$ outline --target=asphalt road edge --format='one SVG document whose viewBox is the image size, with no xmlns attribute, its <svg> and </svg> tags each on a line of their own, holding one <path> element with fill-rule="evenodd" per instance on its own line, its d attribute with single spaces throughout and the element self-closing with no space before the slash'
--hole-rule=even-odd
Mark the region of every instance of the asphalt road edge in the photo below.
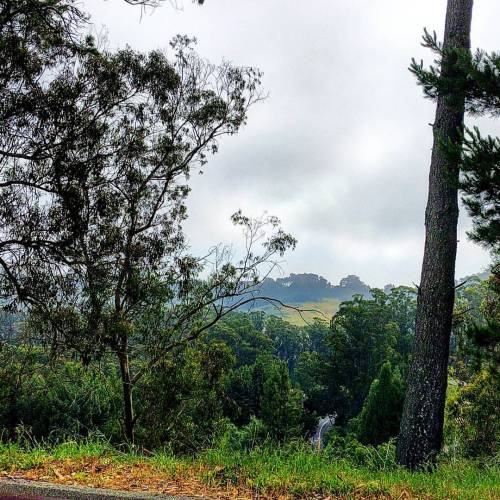
<svg viewBox="0 0 500 500">
<path fill-rule="evenodd" d="M 6 496 L 40 500 L 80 500 L 127 499 L 146 499 L 169 500 L 197 500 L 192 497 L 180 496 L 173 496 L 161 494 L 122 491 L 78 486 L 63 485 L 37 481 L 18 479 L 0 478 L 0 499 Z"/>
</svg>

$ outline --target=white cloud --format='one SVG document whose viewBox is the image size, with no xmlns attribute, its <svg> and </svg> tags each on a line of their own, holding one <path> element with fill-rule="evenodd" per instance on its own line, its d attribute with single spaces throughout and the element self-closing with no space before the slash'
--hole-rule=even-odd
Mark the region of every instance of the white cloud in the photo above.
<svg viewBox="0 0 500 500">
<path fill-rule="evenodd" d="M 202 8 L 184 0 L 184 11 L 174 11 L 166 1 L 164 6 L 140 18 L 140 9 L 126 5 L 122 0 L 85 0 L 97 29 L 106 25 L 111 46 L 130 46 L 142 50 L 165 48 L 176 32 L 197 36 L 199 53 L 215 62 L 225 58 L 236 64 L 259 66 L 264 72 L 264 87 L 271 93 L 268 100 L 252 109 L 247 126 L 237 136 L 223 139 L 220 153 L 211 159 L 203 176 L 193 175 L 189 222 L 185 226 L 194 251 L 201 252 L 214 243 L 236 241 L 238 235 L 229 223 L 229 215 L 238 208 L 257 216 L 265 210 L 281 217 L 286 228 L 299 238 L 299 249 L 288 257 L 285 272 L 316 272 L 334 281 L 353 272 L 372 285 L 418 282 L 423 248 L 425 205 L 432 133 L 428 123 L 433 121 L 434 105 L 423 98 L 407 68 L 412 56 L 432 62 L 432 55 L 419 45 L 423 27 L 442 32 L 446 0 L 315 0 L 311 2 L 283 0 L 207 0 Z M 487 49 L 498 49 L 497 20 L 500 16 L 500 2 L 494 0 L 476 2 L 472 42 Z M 457 276 L 462 276 L 480 270 L 489 260 L 487 253 L 466 239 L 467 216 L 461 214 Z M 499 124 L 487 122 L 488 132 L 500 134 Z"/>
</svg>

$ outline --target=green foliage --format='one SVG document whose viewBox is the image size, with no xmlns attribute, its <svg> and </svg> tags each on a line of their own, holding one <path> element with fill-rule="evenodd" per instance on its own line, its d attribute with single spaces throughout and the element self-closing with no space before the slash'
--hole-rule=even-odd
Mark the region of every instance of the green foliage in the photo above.
<svg viewBox="0 0 500 500">
<path fill-rule="evenodd" d="M 262 419 L 269 431 L 271 437 L 281 441 L 285 441 L 301 435 L 302 403 L 302 392 L 292 388 L 288 371 L 285 363 L 278 361 L 273 361 L 266 367 L 265 376 L 263 382 L 261 400 L 261 409 Z"/>
<path fill-rule="evenodd" d="M 370 386 L 383 364 L 387 361 L 398 367 L 404 376 L 409 357 L 409 349 L 414 330 L 415 307 L 416 303 L 414 290 L 406 288 L 396 288 L 388 295 L 379 290 L 372 290 L 373 300 L 367 300 L 358 295 L 351 301 L 344 302 L 332 321 L 332 330 L 329 339 L 330 353 L 327 358 L 328 370 L 328 393 L 332 410 L 338 413 L 340 423 L 344 423 L 360 412 L 364 400 L 368 393 Z"/>
<path fill-rule="evenodd" d="M 267 426 L 263 422 L 252 415 L 248 423 L 242 427 L 238 427 L 234 424 L 228 423 L 220 440 L 219 445 L 221 449 L 226 450 L 239 451 L 243 450 L 247 451 L 251 450 L 257 446 L 261 446 L 270 438 Z"/>
<path fill-rule="evenodd" d="M 489 53 L 479 49 L 473 54 L 466 50 L 455 47 L 444 49 L 442 44 L 437 39 L 436 33 L 431 34 L 424 29 L 423 45 L 437 54 L 436 65 L 424 70 L 423 62 L 418 63 L 414 59 L 409 69 L 414 73 L 426 96 L 434 100 L 441 96 L 451 99 L 458 95 L 465 95 L 466 109 L 470 114 L 479 115 L 489 113 L 494 116 L 498 115 L 500 107 L 500 89 L 499 82 L 500 56 L 497 52 Z M 454 72 L 450 73 L 449 68 L 452 64 Z"/>
<path fill-rule="evenodd" d="M 99 431 L 111 438 L 117 438 L 121 433 L 119 423 L 120 409 L 120 384 L 118 375 L 112 366 L 103 365 L 94 369 L 83 367 L 81 363 L 61 359 L 56 363 L 50 363 L 42 350 L 25 347 L 15 347 L 3 345 L 0 350 L 0 428 L 5 436 L 15 437 L 18 428 L 28 429 L 30 434 L 36 439 L 59 436 L 87 436 Z"/>
<path fill-rule="evenodd" d="M 227 388 L 227 396 L 225 414 L 229 417 L 231 421 L 240 426 L 248 424 L 252 416 L 259 415 L 259 410 L 261 385 L 260 374 L 255 366 L 243 366 L 232 371 L 228 377 Z"/>
<path fill-rule="evenodd" d="M 460 182 L 460 188 L 464 194 L 463 201 L 473 221 L 473 229 L 469 234 L 471 239 L 491 249 L 500 255 L 500 138 L 491 136 L 483 137 L 477 127 L 472 131 L 467 129 L 463 142 L 463 150 L 460 164 L 462 174 Z M 500 87 L 500 77 L 497 83 Z M 500 98 L 498 104 L 500 109 Z"/>
<path fill-rule="evenodd" d="M 262 331 L 265 323 L 265 315 L 257 313 L 246 314 L 238 312 L 229 314 L 210 329 L 207 339 L 216 339 L 222 341 L 228 345 L 236 357 L 236 366 L 251 365 L 255 363 L 256 359 L 259 355 L 267 353 L 272 354 L 274 347 L 273 343 L 269 336 Z"/>
<path fill-rule="evenodd" d="M 301 353 L 297 364 L 295 377 L 298 385 L 304 393 L 306 398 L 304 403 L 306 408 L 315 415 L 326 415 L 331 407 L 327 391 L 326 379 L 327 365 L 318 352 L 314 351 Z"/>
<path fill-rule="evenodd" d="M 262 421 L 270 438 L 281 441 L 300 436 L 302 431 L 303 408 L 302 404 L 303 394 L 292 386 L 286 363 L 269 355 L 260 355 L 253 366 L 244 366 L 234 371 L 229 378 L 228 389 L 228 397 L 230 401 L 227 413 L 232 421 L 240 425 L 248 424 L 254 416 Z"/>
<path fill-rule="evenodd" d="M 452 354 L 453 365 L 456 370 L 455 375 L 465 382 L 472 376 L 485 369 L 497 372 L 500 365 L 500 281 L 499 266 L 492 268 L 492 273 L 486 280 L 470 279 L 465 286 L 458 290 L 455 308 L 455 316 L 454 333 L 456 341 Z"/>
<path fill-rule="evenodd" d="M 275 355 L 286 362 L 290 373 L 294 373 L 296 364 L 301 352 L 303 352 L 307 347 L 309 340 L 308 334 L 304 329 L 284 321 L 280 318 L 271 315 L 266 322 L 266 333 L 273 340 Z"/>
<path fill-rule="evenodd" d="M 398 370 L 392 370 L 390 362 L 386 361 L 383 365 L 377 378 L 372 383 L 367 397 L 363 405 L 362 411 L 356 419 L 356 433 L 359 441 L 365 444 L 377 445 L 383 443 L 396 436 L 399 430 L 401 416 L 404 397 L 404 385 Z"/>
<path fill-rule="evenodd" d="M 455 48 L 444 49 L 438 41 L 435 32 L 432 36 L 426 30 L 423 43 L 438 55 L 437 65 L 424 70 L 423 64 L 413 60 L 410 70 L 415 74 L 427 97 L 437 99 L 440 95 L 448 101 L 465 97 L 465 106 L 468 113 L 477 116 L 489 115 L 496 118 L 500 113 L 500 54 L 495 52 L 489 53 L 478 49 L 473 55 L 467 50 Z M 442 143 L 441 147 L 451 163 L 459 165 L 461 174 L 459 186 L 464 195 L 463 201 L 473 221 L 473 229 L 468 235 L 475 241 L 498 253 L 500 248 L 500 141 L 497 137 L 483 136 L 475 126 L 472 130 L 466 129 L 459 143 Z M 453 65 L 453 72 L 447 71 Z"/>
<path fill-rule="evenodd" d="M 0 350 L 0 431 L 4 439 L 19 437 L 19 431 L 34 440 L 76 438 L 100 434 L 118 445 L 124 439 L 121 422 L 122 406 L 122 387 L 117 367 L 112 359 L 106 358 L 98 365 L 84 366 L 80 362 L 61 358 L 50 360 L 41 349 L 20 348 L 3 344 Z M 223 414 L 227 373 L 235 361 L 232 352 L 225 344 L 210 342 L 179 350 L 166 357 L 158 367 L 143 378 L 136 388 L 138 441 L 150 447 L 169 446 L 172 450 L 192 452 L 212 445 L 224 420 Z"/>
<path fill-rule="evenodd" d="M 446 434 L 449 448 L 453 448 L 455 453 L 468 457 L 473 457 L 489 455 L 494 456 L 499 453 L 500 433 L 500 418 L 498 410 L 500 406 L 500 379 L 498 373 L 485 370 L 480 372 L 467 384 L 457 390 L 447 402 Z"/>
<path fill-rule="evenodd" d="M 354 465 L 366 467 L 373 470 L 382 470 L 395 468 L 396 464 L 395 447 L 393 442 L 391 441 L 375 446 L 367 446 L 358 441 L 353 434 L 342 435 L 335 427 L 326 434 L 324 453 L 332 460 L 346 460 Z"/>
<path fill-rule="evenodd" d="M 235 360 L 231 351 L 226 344 L 214 341 L 209 343 L 198 343 L 193 346 L 180 349 L 165 357 L 155 370 L 146 375 L 137 390 L 137 415 L 139 428 L 137 432 L 141 442 L 152 448 L 167 444 L 173 451 L 192 452 L 212 445 L 223 419 L 223 403 L 225 395 L 225 383 L 226 377 Z"/>
<path fill-rule="evenodd" d="M 304 328 L 309 341 L 309 348 L 311 352 L 315 352 L 322 356 L 326 355 L 328 351 L 327 339 L 329 331 L 329 324 L 326 320 L 315 317 L 312 322 L 308 323 Z"/>
</svg>

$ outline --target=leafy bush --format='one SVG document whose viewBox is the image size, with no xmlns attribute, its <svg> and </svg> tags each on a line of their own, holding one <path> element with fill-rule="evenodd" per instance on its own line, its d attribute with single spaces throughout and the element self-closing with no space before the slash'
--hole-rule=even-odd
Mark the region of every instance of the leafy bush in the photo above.
<svg viewBox="0 0 500 500">
<path fill-rule="evenodd" d="M 228 421 L 225 431 L 222 436 L 219 443 L 219 448 L 223 450 L 244 451 L 248 451 L 265 443 L 269 438 L 268 430 L 265 424 L 254 416 L 252 416 L 249 423 L 242 427 L 238 427 Z"/>
<path fill-rule="evenodd" d="M 286 363 L 282 361 L 275 361 L 268 366 L 263 384 L 261 399 L 261 405 L 262 419 L 273 438 L 282 442 L 301 435 L 301 423 L 303 410 L 302 405 L 302 392 L 292 388 L 288 370 Z"/>
<path fill-rule="evenodd" d="M 384 470 L 396 466 L 396 461 L 395 446 L 393 440 L 377 446 L 367 446 L 360 443 L 353 434 L 342 435 L 335 427 L 326 434 L 324 453 L 330 460 L 344 460 L 356 466 L 361 466 L 375 470 Z"/>
<path fill-rule="evenodd" d="M 283 441 L 301 436 L 304 418 L 303 403 L 303 393 L 292 386 L 286 362 L 267 354 L 258 357 L 254 365 L 241 367 L 230 375 L 227 392 L 231 403 L 227 405 L 227 414 L 233 422 L 239 425 L 247 425 L 251 420 L 252 416 L 262 421 L 266 427 L 268 435 L 276 441 Z"/>
<path fill-rule="evenodd" d="M 167 445 L 175 452 L 191 452 L 211 446 L 219 431 L 219 427 L 224 424 L 223 406 L 226 377 L 234 362 L 234 356 L 227 345 L 217 340 L 206 344 L 201 343 L 172 353 L 164 358 L 152 372 L 147 374 L 136 390 L 136 403 L 138 422 L 137 436 L 139 441 L 150 447 L 161 447 Z"/>
<path fill-rule="evenodd" d="M 99 430 L 111 438 L 119 435 L 120 402 L 119 381 L 116 371 L 111 367 L 106 365 L 91 369 L 78 362 L 63 359 L 50 363 L 41 350 L 27 347 L 22 348 L 3 345 L 0 354 L 0 426 L 7 437 L 14 437 L 16 430 L 19 426 L 28 430 L 34 438 L 87 436 Z"/>
<path fill-rule="evenodd" d="M 499 415 L 500 401 L 500 378 L 496 372 L 484 370 L 479 373 L 465 386 L 455 391 L 447 401 L 446 435 L 448 448 L 452 447 L 460 455 L 468 457 L 491 456 L 499 453 L 500 433 L 500 419 Z"/>
</svg>

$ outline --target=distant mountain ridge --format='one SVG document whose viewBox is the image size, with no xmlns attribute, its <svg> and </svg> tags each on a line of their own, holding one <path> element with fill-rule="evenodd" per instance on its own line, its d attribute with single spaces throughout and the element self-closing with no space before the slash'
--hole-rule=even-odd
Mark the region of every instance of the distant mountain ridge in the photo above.
<svg viewBox="0 0 500 500">
<path fill-rule="evenodd" d="M 328 299 L 335 299 L 341 301 L 350 300 L 354 295 L 359 294 L 367 298 L 372 298 L 370 291 L 372 287 L 362 281 L 358 276 L 351 274 L 341 279 L 338 285 L 334 285 L 322 276 L 311 273 L 306 273 L 296 274 L 292 273 L 290 276 L 276 279 L 268 278 L 264 280 L 261 286 L 259 295 L 270 297 L 289 304 L 311 302 L 316 302 Z M 473 279 L 478 279 L 482 280 L 487 278 L 490 272 L 489 270 L 466 277 L 456 283 Z M 382 289 L 385 293 L 389 294 L 396 285 L 388 284 Z"/>
<path fill-rule="evenodd" d="M 370 297 L 370 291 L 371 287 L 365 283 L 356 275 L 349 275 L 342 279 L 338 285 L 333 285 L 323 277 L 312 273 L 305 273 L 301 274 L 291 274 L 287 277 L 274 279 L 268 278 L 262 283 L 259 294 L 270 297 L 289 303 L 294 303 L 313 302 L 326 299 L 350 300 L 354 294 L 360 294 L 366 297 Z"/>
</svg>

